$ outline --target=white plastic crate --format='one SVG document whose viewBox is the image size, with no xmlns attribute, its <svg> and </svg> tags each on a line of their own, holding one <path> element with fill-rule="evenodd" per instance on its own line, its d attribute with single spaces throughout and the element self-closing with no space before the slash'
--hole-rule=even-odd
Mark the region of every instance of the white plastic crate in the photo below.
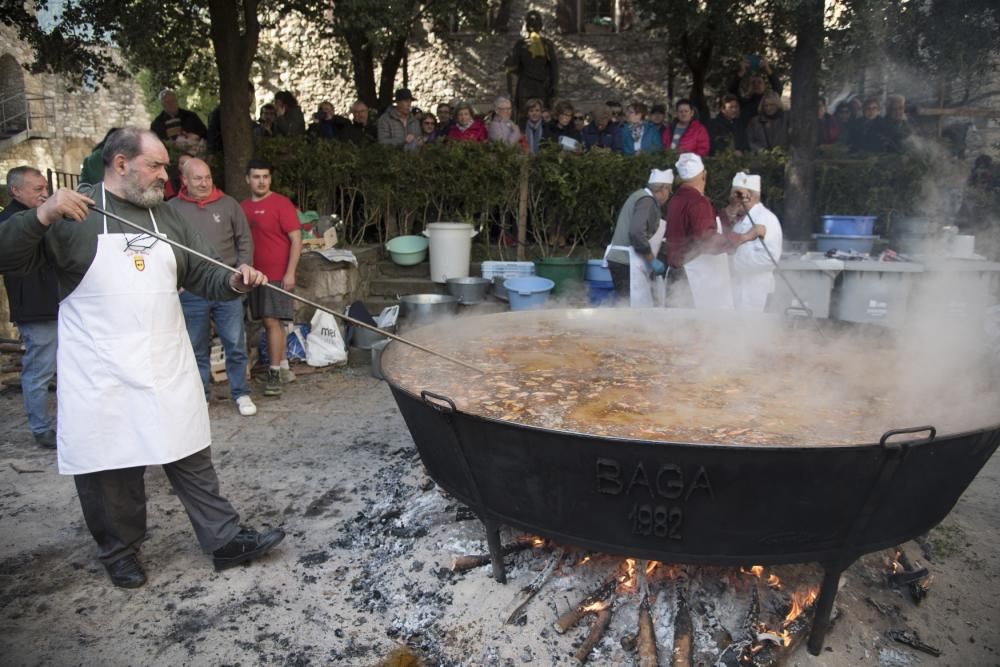
<svg viewBox="0 0 1000 667">
<path fill-rule="evenodd" d="M 482 278 L 491 279 L 497 276 L 501 276 L 507 278 L 532 276 L 535 272 L 535 266 L 533 262 L 523 261 L 485 261 L 481 263 L 481 268 Z"/>
</svg>

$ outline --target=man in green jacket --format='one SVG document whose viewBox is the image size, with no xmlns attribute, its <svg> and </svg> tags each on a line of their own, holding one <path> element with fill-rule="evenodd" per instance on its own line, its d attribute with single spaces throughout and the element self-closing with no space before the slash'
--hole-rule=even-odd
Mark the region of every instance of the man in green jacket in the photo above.
<svg viewBox="0 0 1000 667">
<path fill-rule="evenodd" d="M 99 556 L 115 586 L 134 588 L 145 584 L 146 575 L 136 555 L 146 533 L 145 466 L 160 464 L 185 508 L 203 550 L 212 554 L 217 570 L 261 556 L 282 540 L 285 533 L 278 528 L 263 534 L 240 526 L 240 516 L 221 493 L 210 452 L 211 436 L 203 390 L 176 291 L 181 287 L 210 300 L 234 299 L 267 282 L 264 275 L 244 263 L 235 273 L 180 251 L 149 234 L 139 233 L 107 216 L 87 208 L 96 202 L 102 209 L 208 255 L 215 253 L 163 199 L 169 155 L 152 131 L 126 127 L 109 138 L 104 148 L 104 180 L 91 199 L 63 188 L 36 209 L 16 215 L 0 227 L 0 271 L 22 273 L 48 266 L 56 271 L 60 285 L 58 415 L 57 441 L 59 473 L 73 475 L 86 523 L 98 545 Z"/>
</svg>

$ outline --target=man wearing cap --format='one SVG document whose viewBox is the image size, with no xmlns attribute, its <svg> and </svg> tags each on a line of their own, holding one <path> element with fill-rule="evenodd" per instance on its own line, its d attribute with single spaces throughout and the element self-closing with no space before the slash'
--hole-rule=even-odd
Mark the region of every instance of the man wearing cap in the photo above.
<svg viewBox="0 0 1000 667">
<path fill-rule="evenodd" d="M 693 153 L 683 153 L 678 160 L 675 167 L 682 182 L 668 207 L 666 237 L 667 244 L 669 304 L 676 306 L 693 306 L 700 309 L 734 309 L 727 253 L 735 251 L 740 245 L 765 235 L 767 229 L 762 225 L 752 225 L 746 233 L 725 232 L 710 202 L 704 195 L 707 173 L 700 157 Z"/>
<path fill-rule="evenodd" d="M 666 223 L 662 218 L 662 208 L 672 193 L 673 171 L 653 169 L 650 174 L 647 185 L 631 194 L 620 210 L 612 240 L 606 251 L 605 256 L 618 297 L 628 298 L 632 307 L 649 307 L 655 305 L 664 305 L 666 289 L 663 277 L 666 272 L 665 264 L 658 258 L 666 230 Z"/>
<path fill-rule="evenodd" d="M 728 205 L 719 212 L 724 224 L 736 233 L 747 233 L 755 223 L 766 227 L 766 234 L 762 241 L 740 245 L 729 259 L 732 273 L 734 307 L 738 310 L 760 313 L 764 311 L 768 296 L 775 290 L 774 264 L 781 256 L 783 235 L 780 223 L 776 216 L 760 202 L 761 176 L 739 172 L 734 177 Z"/>
<path fill-rule="evenodd" d="M 377 123 L 378 139 L 379 144 L 393 145 L 402 147 L 411 144 L 421 135 L 420 120 L 410 111 L 414 99 L 410 90 L 406 88 L 396 90 L 394 98 L 395 103 L 380 116 Z"/>
</svg>

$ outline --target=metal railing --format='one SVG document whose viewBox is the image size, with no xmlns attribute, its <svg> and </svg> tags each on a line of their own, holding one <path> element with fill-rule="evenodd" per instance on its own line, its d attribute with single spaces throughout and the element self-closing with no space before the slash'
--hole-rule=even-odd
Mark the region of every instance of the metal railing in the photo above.
<svg viewBox="0 0 1000 667">
<path fill-rule="evenodd" d="M 46 172 L 50 193 L 54 193 L 58 188 L 65 187 L 75 190 L 80 181 L 80 174 L 47 169 Z"/>
<path fill-rule="evenodd" d="M 21 92 L 0 99 L 0 134 L 8 136 L 22 132 L 43 132 L 50 131 L 54 128 L 55 114 L 55 101 L 54 97 Z"/>
</svg>

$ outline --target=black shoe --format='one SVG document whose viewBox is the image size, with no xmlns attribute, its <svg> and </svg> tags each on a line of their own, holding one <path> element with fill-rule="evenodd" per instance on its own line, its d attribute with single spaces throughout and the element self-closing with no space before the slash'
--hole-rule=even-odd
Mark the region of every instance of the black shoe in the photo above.
<svg viewBox="0 0 1000 667">
<path fill-rule="evenodd" d="M 34 434 L 34 438 L 38 445 L 47 449 L 55 449 L 57 445 L 56 431 L 51 429 L 43 432 Z"/>
<path fill-rule="evenodd" d="M 137 588 L 142 586 L 146 581 L 146 576 L 141 564 L 136 556 L 133 554 L 124 557 L 109 565 L 105 566 L 111 580 L 115 586 L 126 588 Z"/>
<path fill-rule="evenodd" d="M 264 554 L 283 540 L 285 534 L 282 529 L 275 529 L 263 534 L 259 533 L 253 529 L 241 528 L 239 533 L 227 544 L 213 552 L 213 562 L 217 571 L 225 569 L 254 559 Z"/>
</svg>

